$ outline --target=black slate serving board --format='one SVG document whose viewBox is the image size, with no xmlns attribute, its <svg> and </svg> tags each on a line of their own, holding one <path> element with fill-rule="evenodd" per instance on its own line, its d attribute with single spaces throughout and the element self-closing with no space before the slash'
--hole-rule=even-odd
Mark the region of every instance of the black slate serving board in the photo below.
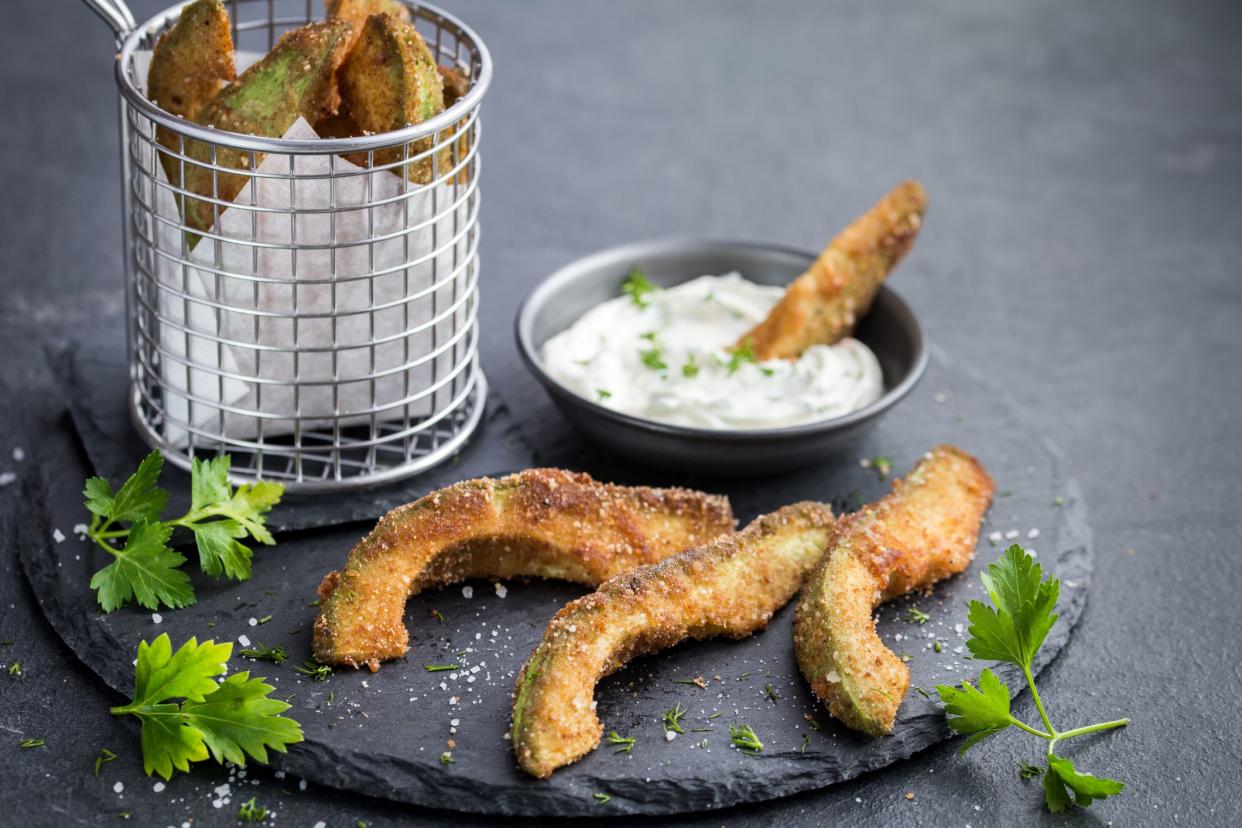
<svg viewBox="0 0 1242 828">
<path fill-rule="evenodd" d="M 911 689 L 892 735 L 876 741 L 837 726 L 814 701 L 795 666 L 790 636 L 792 607 L 785 607 L 766 631 L 742 642 L 694 642 L 637 662 L 602 683 L 597 698 L 605 728 L 638 739 L 631 755 L 614 753 L 607 745 L 546 781 L 530 780 L 515 767 L 506 736 L 514 677 L 557 607 L 583 593 L 579 587 L 553 582 L 507 582 L 503 598 L 487 580 L 438 590 L 411 599 L 406 613 L 413 643 L 406 659 L 385 665 L 378 673 L 343 671 L 317 684 L 292 669 L 308 656 L 313 592 L 323 573 L 340 566 L 348 549 L 387 504 L 388 493 L 376 496 L 364 523 L 283 533 L 276 548 L 258 550 L 251 582 L 214 584 L 196 575 L 197 605 L 159 616 L 136 608 L 100 614 L 86 583 L 107 555 L 74 537 L 70 527 L 85 519 L 77 491 L 90 466 L 68 433 L 60 444 L 43 446 L 40 468 L 61 470 L 54 479 L 36 480 L 33 500 L 45 509 L 22 527 L 21 560 L 48 619 L 84 662 L 121 693 L 132 687 L 132 660 L 137 642 L 168 631 L 176 645 L 191 636 L 284 646 L 291 660 L 280 666 L 234 657 L 233 667 L 268 676 L 304 727 L 308 741 L 273 759 L 273 766 L 318 783 L 432 807 L 497 814 L 558 815 L 662 814 L 716 808 L 819 788 L 899 760 L 949 736 L 940 706 Z M 939 585 L 933 595 L 899 600 L 879 610 L 881 635 L 897 652 L 911 655 L 912 685 L 934 695 L 934 684 L 976 677 L 983 666 L 966 658 L 965 601 L 981 595 L 976 573 L 1012 541 L 1032 547 L 1063 579 L 1060 618 L 1041 653 L 1040 668 L 1059 652 L 1084 607 L 1091 566 L 1091 539 L 1084 505 L 1054 446 L 1022 424 L 1021 413 L 963 367 L 936 353 L 923 385 L 850 454 L 834 465 L 775 478 L 709 481 L 649 472 L 584 442 L 557 416 L 534 383 L 515 383 L 489 400 L 490 420 L 467 451 L 472 459 L 400 486 L 406 500 L 446 481 L 533 465 L 560 465 L 619 482 L 692 484 L 728 494 L 741 521 L 796 499 L 816 498 L 846 510 L 884 494 L 889 484 L 858 460 L 885 454 L 899 475 L 936 442 L 953 442 L 978 455 L 996 478 L 998 492 L 970 571 Z M 757 758 L 730 747 L 728 724 L 750 724 L 766 747 Z M 679 702 L 689 708 L 684 734 L 667 742 L 659 715 Z M 96 443 L 120 427 L 114 423 L 82 434 L 94 457 L 114 451 Z M 283 525 L 312 526 L 315 500 Z M 931 614 L 923 627 L 905 620 L 911 605 Z M 462 664 L 460 671 L 428 673 L 424 664 Z M 675 682 L 703 675 L 708 689 Z M 453 765 L 438 761 L 453 738 Z M 1016 690 L 1019 677 L 1000 671 Z"/>
</svg>

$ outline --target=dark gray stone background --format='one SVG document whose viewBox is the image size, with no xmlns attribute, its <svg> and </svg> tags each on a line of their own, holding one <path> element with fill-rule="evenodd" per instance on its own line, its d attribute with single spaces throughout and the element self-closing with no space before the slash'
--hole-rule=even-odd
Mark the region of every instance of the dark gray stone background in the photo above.
<svg viewBox="0 0 1242 828">
<path fill-rule="evenodd" d="M 1237 559 L 1241 381 L 1242 227 L 1235 194 L 1242 179 L 1242 7 L 1229 2 L 981 2 L 971 3 L 447 3 L 485 36 L 499 67 L 486 107 L 483 287 L 484 365 L 495 376 L 521 373 L 508 333 L 515 298 L 554 267 L 605 244 L 673 233 L 752 238 L 813 248 L 900 178 L 917 175 L 932 193 L 933 207 L 920 246 L 895 280 L 944 354 L 970 364 L 1062 448 L 1090 506 L 1097 551 L 1091 599 L 1076 636 L 1040 683 L 1058 722 L 1132 716 L 1126 732 L 1073 746 L 1082 766 L 1130 783 L 1121 797 L 1063 817 L 1043 816 L 1038 788 L 1016 781 L 1015 762 L 1032 754 L 1030 740 L 1008 733 L 960 758 L 951 744 L 826 791 L 679 820 L 688 824 L 986 825 L 1023 823 L 1230 824 L 1240 820 L 1236 773 L 1242 758 L 1236 648 L 1242 568 Z M 0 467 L 29 478 L 32 467 L 8 460 L 11 446 L 30 448 L 63 424 L 44 352 L 76 338 L 115 332 L 121 311 L 116 129 L 110 40 L 96 19 L 76 5 L 20 0 L 0 28 L 4 99 L 0 267 L 6 290 L 0 308 Z M 1 802 L 7 821 L 29 825 L 118 824 L 117 811 L 134 811 L 136 824 L 164 825 L 196 812 L 196 824 L 234 824 L 235 807 L 215 812 L 206 803 L 227 774 L 201 769 L 155 794 L 140 769 L 134 728 L 106 714 L 118 697 L 78 663 L 43 620 L 11 552 L 0 558 L 0 640 L 14 640 L 1 658 L 26 665 L 20 680 L 0 673 Z M 253 771 L 284 825 L 471 824 L 473 819 L 290 784 Z M 20 486 L 0 489 L 6 513 L 24 518 Z M 101 745 L 122 754 L 95 780 L 90 768 Z M 48 748 L 18 751 L 23 736 L 44 737 Z"/>
</svg>

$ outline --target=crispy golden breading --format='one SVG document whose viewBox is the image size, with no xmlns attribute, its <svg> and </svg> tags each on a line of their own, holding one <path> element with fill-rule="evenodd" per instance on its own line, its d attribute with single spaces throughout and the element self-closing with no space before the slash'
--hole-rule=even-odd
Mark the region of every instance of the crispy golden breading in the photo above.
<svg viewBox="0 0 1242 828">
<path fill-rule="evenodd" d="M 762 322 L 738 340 L 739 347 L 749 340 L 758 359 L 796 358 L 813 344 L 832 344 L 849 335 L 858 319 L 864 316 L 884 278 L 908 252 L 918 235 L 927 201 L 926 193 L 917 181 L 906 181 L 893 190 L 834 239 L 807 271 L 790 284 L 783 297 Z"/>
<path fill-rule="evenodd" d="M 278 137 L 284 134 L 301 114 L 313 122 L 330 109 L 334 95 L 332 75 L 342 61 L 351 31 L 349 24 L 343 21 L 322 21 L 287 32 L 270 52 L 219 93 L 201 113 L 201 122 L 216 128 L 244 134 Z M 213 193 L 213 170 L 187 162 L 185 180 L 186 190 L 227 201 L 234 200 L 249 179 L 246 175 L 216 172 Z M 217 166 L 241 170 L 251 168 L 251 153 L 187 140 L 187 155 L 206 164 L 214 162 Z M 186 224 L 195 229 L 207 230 L 216 222 L 212 203 L 188 198 L 183 210 Z M 252 163 L 261 163 L 263 155 L 259 153 Z"/>
<path fill-rule="evenodd" d="M 409 639 L 403 621 L 405 600 L 421 590 L 477 577 L 508 578 L 522 575 L 556 578 L 594 586 L 619 573 L 664 558 L 734 530 L 733 516 L 726 498 L 684 489 L 659 489 L 602 484 L 583 474 L 553 469 L 532 469 L 496 480 L 485 478 L 459 483 L 389 512 L 351 551 L 342 571 L 328 574 L 320 586 L 321 609 L 314 625 L 313 646 L 315 657 L 325 664 L 378 667 L 379 662 L 403 656 Z"/>
<path fill-rule="evenodd" d="M 831 509 L 824 504 L 798 503 L 759 518 L 738 533 L 615 577 L 602 585 L 598 591 L 568 604 L 556 615 L 518 677 L 511 733 L 518 764 L 535 777 L 547 777 L 557 768 L 580 759 L 598 745 L 602 731 L 593 703 L 596 683 L 637 656 L 666 649 L 684 640 L 724 636 L 740 639 L 766 626 L 776 611 L 790 600 L 825 550 L 833 520 Z"/>
<path fill-rule="evenodd" d="M 177 23 L 160 37 L 153 51 L 148 72 L 148 97 L 169 114 L 197 123 L 203 110 L 222 88 L 237 77 L 229 16 L 220 0 L 197 0 L 184 8 Z M 169 182 L 179 188 L 181 159 L 160 153 L 160 159 Z M 181 153 L 179 136 L 164 127 L 158 127 L 156 136 L 158 143 L 176 153 Z"/>
<path fill-rule="evenodd" d="M 436 69 L 440 76 L 442 87 L 445 108 L 450 107 L 470 90 L 471 81 L 464 71 L 457 67 L 437 65 Z"/>
<path fill-rule="evenodd" d="M 975 458 L 951 446 L 939 446 L 923 458 L 903 481 L 894 481 L 892 494 L 838 521 L 832 533 L 829 550 L 805 586 L 796 611 L 794 626 L 795 653 L 802 671 L 816 696 L 826 704 L 831 714 L 850 727 L 877 737 L 890 732 L 909 685 L 909 669 L 876 634 L 873 612 L 876 605 L 916 589 L 925 588 L 968 567 L 973 556 L 980 524 L 993 495 L 993 481 Z"/>
<path fill-rule="evenodd" d="M 386 13 L 406 22 L 411 22 L 411 12 L 409 7 L 395 0 L 325 0 L 326 19 L 339 19 L 347 21 L 353 27 L 354 35 L 350 45 L 350 50 L 361 34 L 367 18 L 372 15 Z"/>
<path fill-rule="evenodd" d="M 444 111 L 443 90 L 435 59 L 412 24 L 388 14 L 375 14 L 368 17 L 356 45 L 337 75 L 342 97 L 354 122 L 365 133 L 382 133 L 421 123 Z M 410 181 L 426 184 L 436 178 L 435 159 L 439 159 L 439 175 L 445 175 L 450 161 L 447 152 L 443 150 L 394 168 L 394 173 L 407 175 Z M 435 146 L 434 136 L 408 144 L 408 155 L 400 146 L 374 151 L 374 165 L 393 164 L 429 151 Z"/>
</svg>

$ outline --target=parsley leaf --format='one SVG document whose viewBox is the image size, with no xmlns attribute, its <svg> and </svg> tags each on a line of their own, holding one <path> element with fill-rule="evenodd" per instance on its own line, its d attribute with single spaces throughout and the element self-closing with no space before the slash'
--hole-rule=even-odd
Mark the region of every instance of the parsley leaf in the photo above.
<svg viewBox="0 0 1242 828">
<path fill-rule="evenodd" d="M 1053 612 L 1059 593 L 1059 580 L 1041 581 L 1042 573 L 1040 565 L 1017 544 L 1009 547 L 999 561 L 990 565 L 980 578 L 997 609 L 991 608 L 976 600 L 970 602 L 968 613 L 970 638 L 967 645 L 972 654 L 979 659 L 1005 661 L 1028 670 L 1035 655 L 1058 616 Z"/>
<path fill-rule="evenodd" d="M 276 542 L 265 526 L 265 515 L 281 498 L 284 489 L 280 484 L 264 481 L 242 485 L 234 491 L 228 480 L 232 457 L 223 455 L 209 460 L 193 459 L 191 469 L 191 507 L 189 513 L 171 524 L 190 529 L 195 535 L 202 570 L 215 578 L 223 575 L 236 580 L 247 580 L 251 574 L 251 550 L 239 541 L 248 536 L 266 545 Z"/>
<path fill-rule="evenodd" d="M 259 762 L 267 762 L 267 748 L 284 752 L 286 745 L 303 740 L 300 724 L 279 715 L 290 707 L 287 703 L 267 697 L 275 689 L 245 672 L 235 673 L 220 683 L 213 678 L 225 673 L 232 643 L 199 642 L 192 637 L 174 653 L 167 633 L 152 641 L 139 643 L 133 699 L 130 704 L 111 708 L 113 715 L 134 715 L 141 721 L 144 771 L 169 779 L 175 770 L 188 771 L 190 763 L 212 758 L 244 765 L 247 754 Z"/>
<path fill-rule="evenodd" d="M 100 477 L 93 477 L 87 480 L 83 492 L 86 508 L 109 523 L 119 522 L 157 521 L 168 500 L 168 493 L 155 487 L 163 466 L 163 455 L 157 449 L 146 456 L 135 471 L 115 494 L 107 480 Z"/>
<path fill-rule="evenodd" d="M 1048 754 L 1048 768 L 1043 781 L 1046 803 L 1050 811 L 1055 813 L 1063 811 L 1072 803 L 1070 791 L 1076 804 L 1082 807 L 1088 806 L 1095 800 L 1119 794 L 1125 787 L 1123 782 L 1076 771 L 1071 761 L 1054 754 Z"/>
<path fill-rule="evenodd" d="M 228 761 L 243 767 L 248 756 L 265 765 L 268 760 L 267 749 L 285 752 L 285 745 L 302 741 L 302 732 L 298 722 L 278 715 L 292 707 L 286 702 L 268 697 L 276 689 L 261 678 L 251 678 L 248 670 L 229 675 L 214 692 L 207 695 L 200 701 L 188 700 L 181 705 L 190 725 L 202 732 L 203 740 L 214 759 L 221 763 Z"/>
<path fill-rule="evenodd" d="M 963 682 L 960 689 L 942 685 L 937 688 L 940 698 L 945 704 L 945 711 L 950 715 L 949 726 L 957 733 L 970 735 L 960 750 L 963 755 L 969 748 L 989 737 L 1010 727 L 1013 722 L 1010 713 L 1010 697 L 1009 690 L 990 669 L 984 669 L 977 689 L 968 682 Z"/>
<path fill-rule="evenodd" d="M 173 608 L 180 608 L 194 603 L 195 599 L 189 576 L 178 568 L 186 558 L 166 546 L 172 530 L 168 525 L 143 519 L 135 523 L 129 531 L 125 547 L 119 550 L 106 544 L 101 544 L 116 558 L 113 562 L 95 573 L 89 586 L 97 591 L 97 599 L 105 612 L 110 612 L 127 603 L 133 597 L 141 606 L 157 610 L 161 604 Z"/>
<path fill-rule="evenodd" d="M 649 295 L 659 289 L 647 277 L 642 269 L 638 267 L 631 267 L 621 285 L 621 293 L 630 297 L 632 303 L 641 309 L 648 307 L 650 303 Z"/>
</svg>

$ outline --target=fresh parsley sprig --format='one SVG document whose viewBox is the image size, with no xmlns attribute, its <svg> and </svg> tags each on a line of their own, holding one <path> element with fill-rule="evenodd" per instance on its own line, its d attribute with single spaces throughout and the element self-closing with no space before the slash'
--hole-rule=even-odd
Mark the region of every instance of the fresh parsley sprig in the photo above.
<svg viewBox="0 0 1242 828">
<path fill-rule="evenodd" d="M 210 758 L 244 766 L 247 756 L 265 765 L 268 749 L 285 753 L 287 745 L 304 740 L 300 724 L 281 715 L 291 705 L 269 697 L 275 688 L 245 671 L 231 674 L 221 682 L 214 678 L 225 673 L 233 644 L 190 639 L 174 652 L 167 633 L 152 641 L 139 643 L 133 700 L 128 704 L 111 708 L 113 715 L 133 715 L 141 721 L 144 769 L 148 775 L 157 774 L 168 780 L 176 770 L 188 771 L 190 763 Z"/>
<path fill-rule="evenodd" d="M 234 489 L 227 480 L 232 459 L 227 455 L 204 461 L 194 458 L 191 468 L 191 508 L 185 515 L 167 522 L 161 519 L 169 494 L 157 486 L 164 460 L 159 450 L 150 453 L 117 491 L 103 477 L 88 478 L 83 491 L 85 507 L 93 514 L 86 535 L 114 558 L 112 562 L 94 574 L 90 583 L 104 612 L 110 612 L 132 601 L 150 609 L 186 607 L 196 601 L 189 577 L 180 567 L 187 559 L 167 545 L 175 529 L 182 528 L 194 534 L 202 571 L 211 576 L 245 580 L 251 576 L 251 550 L 240 540 L 248 538 L 270 546 L 275 540 L 265 525 L 266 515 L 282 497 L 283 485 L 263 480 Z"/>
<path fill-rule="evenodd" d="M 1030 726 L 1011 715 L 1009 688 L 988 668 L 983 671 L 977 688 L 965 681 L 960 687 L 941 685 L 936 688 L 949 716 L 949 726 L 956 732 L 968 736 L 961 752 L 1000 732 L 1015 727 L 1047 741 L 1047 765 L 1042 777 L 1047 809 L 1059 813 L 1076 802 L 1080 807 L 1121 792 L 1125 783 L 1077 771 L 1071 761 L 1055 753 L 1057 743 L 1066 739 L 1128 725 L 1128 718 L 1060 731 L 1055 730 L 1037 689 L 1032 673 L 1032 661 L 1058 617 L 1054 612 L 1061 584 L 1054 578 L 1043 579 L 1041 567 L 1021 546 L 1014 544 L 980 577 L 994 607 L 972 599 L 968 611 L 970 637 L 966 644 L 974 658 L 1013 664 L 1021 669 L 1045 729 Z"/>
</svg>

